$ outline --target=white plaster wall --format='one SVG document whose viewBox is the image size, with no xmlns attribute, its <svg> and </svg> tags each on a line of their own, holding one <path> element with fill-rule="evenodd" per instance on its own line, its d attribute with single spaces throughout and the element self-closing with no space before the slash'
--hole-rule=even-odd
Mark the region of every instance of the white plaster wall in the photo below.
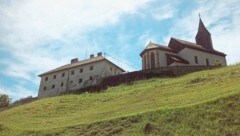
<svg viewBox="0 0 240 136">
<path fill-rule="evenodd" d="M 167 62 L 166 53 L 176 55 L 175 53 L 164 51 L 160 50 L 158 51 L 159 53 L 160 67 L 167 67 Z"/>
<path fill-rule="evenodd" d="M 113 75 L 122 74 L 122 70 L 111 63 L 105 60 L 101 61 L 100 61 L 80 66 L 75 67 L 70 69 L 48 74 L 41 77 L 41 79 L 38 97 L 43 97 L 54 96 L 67 91 L 67 87 L 69 92 L 70 89 L 71 90 L 79 89 L 83 87 L 88 87 L 86 86 L 94 85 L 98 82 L 101 77 L 104 77 Z M 82 78 L 82 83 L 78 83 L 80 78 Z M 54 89 L 52 89 L 52 84 L 56 85 Z M 42 90 L 45 86 L 47 87 L 46 91 Z M 83 68 L 83 72 L 81 74 L 80 71 L 81 68 Z M 93 66 L 93 70 L 89 70 L 91 66 Z M 73 75 L 71 75 L 71 71 L 75 71 Z M 62 77 L 62 73 L 66 73 L 64 77 Z M 54 75 L 56 75 L 56 79 L 52 79 Z M 90 76 L 92 76 L 94 80 L 90 80 Z M 45 77 L 49 77 L 47 81 L 45 81 Z M 61 83 L 64 83 L 63 87 L 61 87 Z M 112 72 L 111 70 L 112 67 Z"/>
<path fill-rule="evenodd" d="M 60 72 L 53 73 L 47 74 L 49 75 L 43 75 L 45 76 L 41 77 L 41 81 L 39 89 L 39 97 L 49 96 L 53 96 L 62 92 L 66 91 L 66 87 L 68 71 L 58 71 Z M 47 89 L 45 92 L 43 89 L 45 86 Z M 65 76 L 63 77 L 62 78 L 62 73 L 65 73 Z M 48 77 L 48 80 L 46 81 L 45 82 L 45 77 Z M 63 87 L 61 87 L 61 83 L 63 82 L 64 83 Z M 52 87 L 53 83 L 55 86 L 55 87 L 53 90 Z M 53 76 L 56 75 L 56 79 L 53 79 Z"/>
<path fill-rule="evenodd" d="M 209 61 L 209 65 L 212 66 L 213 66 L 216 61 L 220 61 L 222 65 L 222 66 L 226 66 L 226 62 L 225 57 L 220 56 L 204 52 L 200 51 L 187 48 L 184 49 L 178 53 L 179 56 L 189 61 L 190 63 L 189 65 L 193 66 L 202 65 L 200 66 L 204 66 L 208 65 L 206 63 L 206 59 L 210 60 Z M 195 63 L 195 58 L 193 57 L 197 56 L 198 58 L 198 64 Z"/>
<path fill-rule="evenodd" d="M 176 54 L 171 52 L 159 50 L 149 50 L 151 51 L 147 51 L 144 53 L 142 58 L 144 58 L 145 55 L 147 60 L 147 65 L 148 63 L 150 64 L 146 66 L 145 69 L 150 69 L 151 65 L 151 61 L 150 58 L 151 60 L 150 56 L 151 52 L 154 52 L 155 53 L 155 64 L 156 68 L 161 67 L 167 67 L 167 62 L 166 53 L 171 54 L 177 55 Z M 148 59 L 147 54 L 149 54 L 149 58 Z M 158 57 L 156 54 L 156 53 L 158 53 Z M 144 59 L 142 62 L 144 63 Z"/>
</svg>

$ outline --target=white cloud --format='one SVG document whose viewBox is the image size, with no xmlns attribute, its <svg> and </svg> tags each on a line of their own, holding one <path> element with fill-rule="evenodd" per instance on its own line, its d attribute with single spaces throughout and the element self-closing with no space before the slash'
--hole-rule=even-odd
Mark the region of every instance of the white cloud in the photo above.
<svg viewBox="0 0 240 136">
<path fill-rule="evenodd" d="M 171 18 L 173 17 L 175 12 L 175 8 L 173 8 L 173 6 L 169 4 L 169 5 L 162 4 L 164 5 L 157 8 L 151 9 L 150 8 L 150 13 L 154 19 L 158 20 L 159 21 Z"/>
<path fill-rule="evenodd" d="M 10 98 L 14 101 L 18 99 L 27 97 L 28 96 L 35 96 L 37 95 L 36 92 L 34 94 L 32 91 L 25 88 L 20 85 L 18 85 L 14 86 L 14 90 L 7 88 L 6 88 L 1 85 L 0 86 L 0 94 L 5 94 L 9 95 Z"/>
</svg>

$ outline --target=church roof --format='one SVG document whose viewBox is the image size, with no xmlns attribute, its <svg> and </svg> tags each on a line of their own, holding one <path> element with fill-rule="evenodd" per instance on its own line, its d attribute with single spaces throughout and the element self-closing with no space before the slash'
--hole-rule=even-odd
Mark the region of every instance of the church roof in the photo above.
<svg viewBox="0 0 240 136">
<path fill-rule="evenodd" d="M 212 35 L 210 33 L 205 26 L 200 17 L 199 22 L 198 33 L 197 34 L 201 33 L 205 33 L 209 35 Z"/>
<path fill-rule="evenodd" d="M 143 56 L 141 55 L 147 51 L 154 50 L 156 49 L 165 51 L 175 53 L 177 52 L 173 50 L 167 46 L 162 45 L 154 43 L 149 43 L 145 49 L 140 53 L 140 56 Z"/>
<path fill-rule="evenodd" d="M 175 62 L 186 64 L 188 64 L 190 63 L 186 60 L 177 55 L 171 54 L 166 53 L 167 63 L 167 65 L 170 65 Z"/>
<path fill-rule="evenodd" d="M 95 57 L 88 59 L 80 61 L 73 63 L 69 63 L 71 64 L 64 65 L 55 69 L 48 71 L 39 75 L 40 77 L 44 75 L 60 71 L 65 70 L 76 67 L 92 63 L 105 60 L 109 62 L 114 65 L 120 69 L 124 72 L 126 71 L 124 70 L 118 66 L 107 59 L 105 57 L 101 56 L 96 56 L 98 57 Z"/>
<path fill-rule="evenodd" d="M 169 47 L 178 52 L 187 47 L 187 48 L 191 48 L 192 49 L 201 51 L 206 52 L 208 53 L 217 55 L 221 56 L 225 56 L 227 55 L 223 53 L 215 50 L 209 50 L 205 48 L 200 45 L 198 45 L 198 44 L 183 40 L 175 38 L 171 38 L 170 42 L 169 43 Z M 180 45 L 178 44 L 173 44 L 172 40 L 173 41 L 178 41 L 176 42 L 180 43 Z"/>
<path fill-rule="evenodd" d="M 202 46 L 195 43 L 179 39 L 175 38 L 171 38 L 168 46 L 166 46 L 154 43 L 149 43 L 147 47 L 140 53 L 140 56 L 147 51 L 154 50 L 156 49 L 165 51 L 173 53 L 176 53 L 180 51 L 185 48 L 188 48 L 201 51 L 212 54 L 221 56 L 225 56 L 227 55 L 223 53 L 215 50 L 209 50 L 203 47 Z"/>
</svg>

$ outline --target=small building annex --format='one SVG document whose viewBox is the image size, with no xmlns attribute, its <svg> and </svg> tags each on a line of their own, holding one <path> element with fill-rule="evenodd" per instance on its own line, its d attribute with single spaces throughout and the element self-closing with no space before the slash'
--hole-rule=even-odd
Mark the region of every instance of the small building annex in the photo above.
<svg viewBox="0 0 240 136">
<path fill-rule="evenodd" d="M 84 60 L 80 61 L 79 62 L 77 58 L 72 60 L 71 59 L 71 63 L 60 67 L 49 71 L 39 75 L 41 78 L 38 96 L 40 98 L 59 95 L 59 94 L 67 92 L 73 90 L 79 89 L 90 86 L 98 84 L 101 80 L 102 77 L 104 77 L 121 74 L 126 71 L 121 68 L 110 61 L 103 56 L 102 53 L 98 53 L 98 54 L 95 58 L 93 54 L 91 54 L 89 59 Z"/>
<path fill-rule="evenodd" d="M 140 56 L 142 57 L 142 68 L 143 70 L 147 69 L 151 69 L 164 67 L 175 66 L 212 66 L 217 65 L 226 66 L 226 54 L 225 54 L 221 52 L 217 51 L 213 48 L 211 36 L 210 32 L 206 29 L 200 17 L 199 21 L 199 25 L 197 34 L 195 38 L 196 39 L 196 43 L 194 43 L 174 38 L 171 38 L 169 43 L 168 46 L 161 45 L 153 43 L 150 42 L 145 49 L 141 52 Z"/>
</svg>

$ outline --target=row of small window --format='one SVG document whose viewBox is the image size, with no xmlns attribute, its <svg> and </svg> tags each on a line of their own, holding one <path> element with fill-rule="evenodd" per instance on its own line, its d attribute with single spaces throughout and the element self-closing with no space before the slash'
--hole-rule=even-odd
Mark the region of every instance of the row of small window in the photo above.
<svg viewBox="0 0 240 136">
<path fill-rule="evenodd" d="M 198 58 L 199 57 L 195 56 L 194 55 L 195 63 L 198 64 Z M 209 66 L 209 59 L 206 59 L 206 65 Z"/>
<path fill-rule="evenodd" d="M 81 82 L 83 81 L 81 77 L 79 80 L 79 83 L 83 83 Z M 55 84 L 53 84 L 51 89 L 55 89 Z M 48 87 L 44 86 L 43 89 L 45 91 L 48 89 L 46 88 Z M 93 80 L 93 77 L 91 76 L 90 75 L 89 80 Z M 61 87 L 65 86 L 64 85 L 63 81 L 61 84 Z M 71 85 L 73 82 L 74 81 L 70 81 Z"/>
<path fill-rule="evenodd" d="M 83 73 L 83 68 L 80 68 L 79 73 Z M 74 72 L 76 71 L 72 70 L 71 73 L 71 75 L 74 75 Z M 90 66 L 89 70 L 93 70 L 93 66 Z M 56 79 L 57 76 L 55 75 L 53 75 L 53 79 Z M 65 73 L 62 73 L 62 77 L 65 77 Z M 45 81 L 48 81 L 48 77 L 45 77 Z"/>
</svg>

